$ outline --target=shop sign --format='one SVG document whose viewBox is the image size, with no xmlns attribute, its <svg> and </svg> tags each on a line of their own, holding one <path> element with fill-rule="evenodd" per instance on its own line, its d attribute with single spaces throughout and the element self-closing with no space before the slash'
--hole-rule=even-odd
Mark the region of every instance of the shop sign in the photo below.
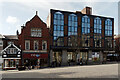
<svg viewBox="0 0 120 80">
<path fill-rule="evenodd" d="M 40 57 L 40 54 L 31 54 L 31 57 Z"/>
</svg>

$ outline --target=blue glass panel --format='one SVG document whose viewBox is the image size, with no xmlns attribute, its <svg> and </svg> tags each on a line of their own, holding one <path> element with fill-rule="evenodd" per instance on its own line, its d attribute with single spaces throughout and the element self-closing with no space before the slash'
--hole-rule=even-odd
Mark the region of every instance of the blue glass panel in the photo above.
<svg viewBox="0 0 120 80">
<path fill-rule="evenodd" d="M 72 22 L 72 26 L 74 26 L 74 22 Z"/>
<path fill-rule="evenodd" d="M 61 36 L 64 36 L 64 34 L 62 30 L 61 32 Z"/>
<path fill-rule="evenodd" d="M 75 21 L 77 21 L 77 16 L 75 16 Z"/>
<path fill-rule="evenodd" d="M 55 25 L 54 27 L 54 31 L 58 30 L 57 29 Z"/>
<path fill-rule="evenodd" d="M 101 21 L 100 19 L 100 24 L 102 24 Z"/>
<path fill-rule="evenodd" d="M 88 29 L 88 33 L 90 33 L 90 29 Z"/>
<path fill-rule="evenodd" d="M 88 17 L 88 23 L 90 23 L 90 19 Z"/>
<path fill-rule="evenodd" d="M 94 24 L 96 24 L 96 18 L 94 21 Z"/>
<path fill-rule="evenodd" d="M 72 21 L 74 21 L 74 16 L 72 16 Z"/>
<path fill-rule="evenodd" d="M 82 33 L 84 33 L 84 28 L 82 28 Z"/>
<path fill-rule="evenodd" d="M 85 18 L 85 22 L 87 23 L 87 18 Z"/>
<path fill-rule="evenodd" d="M 90 24 L 88 24 L 88 28 L 90 28 Z"/>
<path fill-rule="evenodd" d="M 97 33 L 96 29 L 94 29 L 94 33 Z"/>
<path fill-rule="evenodd" d="M 75 31 L 77 31 L 77 27 L 76 26 Z"/>
<path fill-rule="evenodd" d="M 58 15 L 58 19 L 60 19 L 60 15 Z"/>
<path fill-rule="evenodd" d="M 84 23 L 82 23 L 82 27 L 84 27 Z"/>
<path fill-rule="evenodd" d="M 61 14 L 61 19 L 64 20 L 64 16 L 62 15 Z"/>
<path fill-rule="evenodd" d="M 72 31 L 74 31 L 74 27 L 72 27 Z"/>
<path fill-rule="evenodd" d="M 61 25 L 64 25 L 64 21 L 61 21 Z"/>
<path fill-rule="evenodd" d="M 54 14 L 54 19 L 56 19 L 56 14 Z"/>
<path fill-rule="evenodd" d="M 63 31 L 64 30 L 64 26 L 61 26 L 61 30 Z"/>
<path fill-rule="evenodd" d="M 77 22 L 75 22 L 75 26 L 77 26 Z"/>
<path fill-rule="evenodd" d="M 86 22 L 85 21 L 84 19 L 86 18 L 82 17 L 82 22 Z"/>
<path fill-rule="evenodd" d="M 54 36 L 56 36 L 56 31 L 54 31 Z"/>
<path fill-rule="evenodd" d="M 56 20 L 54 20 L 54 24 L 57 24 Z"/>
<path fill-rule="evenodd" d="M 57 30 L 60 31 L 60 26 L 57 26 Z"/>
</svg>

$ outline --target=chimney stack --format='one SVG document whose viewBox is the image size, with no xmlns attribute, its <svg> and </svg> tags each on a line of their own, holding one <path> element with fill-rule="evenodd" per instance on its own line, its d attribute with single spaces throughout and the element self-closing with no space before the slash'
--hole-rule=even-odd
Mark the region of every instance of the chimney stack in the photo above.
<svg viewBox="0 0 120 80">
<path fill-rule="evenodd" d="M 38 11 L 36 11 L 36 15 L 38 15 Z"/>
<path fill-rule="evenodd" d="M 80 12 L 83 14 L 92 15 L 92 8 L 91 7 L 87 7 L 87 6 Z"/>
</svg>

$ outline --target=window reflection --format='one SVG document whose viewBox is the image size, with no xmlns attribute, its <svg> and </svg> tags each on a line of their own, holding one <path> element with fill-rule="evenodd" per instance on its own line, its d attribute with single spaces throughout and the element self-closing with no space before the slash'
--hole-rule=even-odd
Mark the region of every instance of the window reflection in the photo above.
<svg viewBox="0 0 120 80">
<path fill-rule="evenodd" d="M 58 12 L 57 11 L 54 15 L 54 23 L 53 34 L 54 38 L 53 36 L 54 43 L 52 44 L 55 46 L 64 46 L 64 15 L 62 13 Z"/>
<path fill-rule="evenodd" d="M 110 19 L 106 19 L 108 20 L 105 20 L 105 36 L 112 36 L 112 21 Z"/>
<path fill-rule="evenodd" d="M 82 46 L 85 47 L 89 47 L 90 45 L 90 18 L 87 16 L 83 16 L 82 19 Z"/>
</svg>

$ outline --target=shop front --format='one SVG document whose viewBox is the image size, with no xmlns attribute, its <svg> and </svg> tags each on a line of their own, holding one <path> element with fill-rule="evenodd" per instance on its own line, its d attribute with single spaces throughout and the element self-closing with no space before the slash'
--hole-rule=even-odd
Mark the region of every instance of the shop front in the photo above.
<svg viewBox="0 0 120 80">
<path fill-rule="evenodd" d="M 23 56 L 23 62 L 24 66 L 29 67 L 36 68 L 47 67 L 48 65 L 48 54 L 36 53 L 24 53 Z"/>
<path fill-rule="evenodd" d="M 18 58 L 14 59 L 16 58 L 12 59 L 8 58 L 10 59 L 4 59 L 4 65 L 3 69 L 16 69 L 20 64 L 21 60 L 19 58 L 17 59 Z"/>
</svg>

